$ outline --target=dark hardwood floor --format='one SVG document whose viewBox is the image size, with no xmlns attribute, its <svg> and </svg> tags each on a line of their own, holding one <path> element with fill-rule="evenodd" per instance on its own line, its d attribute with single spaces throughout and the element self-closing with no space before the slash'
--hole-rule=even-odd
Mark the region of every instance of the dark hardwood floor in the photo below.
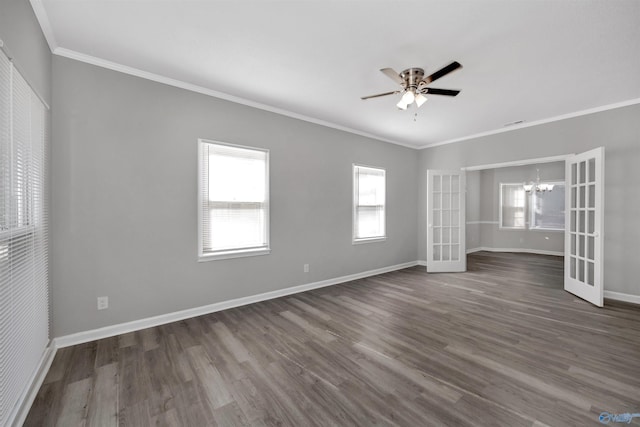
<svg viewBox="0 0 640 427">
<path fill-rule="evenodd" d="M 385 425 L 416 426 L 598 426 L 599 413 L 640 413 L 640 307 L 608 301 L 600 310 L 562 290 L 562 257 L 479 252 L 468 256 L 468 273 L 427 274 L 421 266 L 246 306 L 59 350 L 25 424 L 29 426 L 125 425 L 210 426 L 362 426 Z M 632 424 L 640 426 L 640 418 L 634 418 Z"/>
</svg>

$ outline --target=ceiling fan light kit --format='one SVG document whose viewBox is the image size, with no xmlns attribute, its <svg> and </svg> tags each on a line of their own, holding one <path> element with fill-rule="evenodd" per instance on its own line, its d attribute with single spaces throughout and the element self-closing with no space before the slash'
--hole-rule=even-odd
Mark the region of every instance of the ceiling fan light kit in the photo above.
<svg viewBox="0 0 640 427">
<path fill-rule="evenodd" d="M 415 99 L 415 92 L 411 89 L 412 90 L 407 90 L 402 97 L 403 104 L 404 103 L 408 105 L 413 103 Z"/>
<path fill-rule="evenodd" d="M 424 95 L 429 94 L 449 96 L 455 96 L 459 94 L 460 90 L 439 89 L 426 87 L 432 82 L 462 67 L 460 63 L 455 61 L 441 69 L 426 77 L 423 68 L 409 68 L 399 73 L 390 68 L 383 68 L 380 71 L 402 87 L 403 89 L 374 95 L 362 97 L 363 100 L 379 97 L 398 94 L 403 94 L 396 106 L 401 110 L 405 110 L 415 102 L 417 109 L 429 99 Z"/>
</svg>

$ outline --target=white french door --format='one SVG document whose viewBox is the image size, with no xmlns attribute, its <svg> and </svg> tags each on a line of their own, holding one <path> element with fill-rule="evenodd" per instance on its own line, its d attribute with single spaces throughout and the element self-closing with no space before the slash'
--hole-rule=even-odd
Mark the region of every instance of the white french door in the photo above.
<svg viewBox="0 0 640 427">
<path fill-rule="evenodd" d="M 466 271 L 465 221 L 465 171 L 427 170 L 427 272 L 461 272 Z"/>
<path fill-rule="evenodd" d="M 565 266 L 564 289 L 569 292 L 597 306 L 603 306 L 603 224 L 604 180 L 604 147 L 596 149 L 574 156 L 566 160 L 566 172 L 565 247 Z"/>
</svg>

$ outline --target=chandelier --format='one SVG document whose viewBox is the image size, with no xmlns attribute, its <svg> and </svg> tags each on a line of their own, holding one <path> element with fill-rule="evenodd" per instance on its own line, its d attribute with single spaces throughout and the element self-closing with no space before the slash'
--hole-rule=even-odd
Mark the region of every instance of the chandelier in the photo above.
<svg viewBox="0 0 640 427">
<path fill-rule="evenodd" d="M 536 169 L 536 173 L 537 177 L 535 182 L 530 182 L 529 184 L 525 183 L 523 185 L 524 190 L 528 193 L 536 192 L 537 193 L 551 192 L 555 186 L 553 184 L 541 183 L 539 175 L 539 169 Z"/>
</svg>

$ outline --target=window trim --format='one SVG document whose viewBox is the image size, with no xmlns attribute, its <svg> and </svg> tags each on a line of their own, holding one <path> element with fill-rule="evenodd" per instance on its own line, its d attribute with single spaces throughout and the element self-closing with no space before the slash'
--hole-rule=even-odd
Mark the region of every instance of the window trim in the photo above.
<svg viewBox="0 0 640 427">
<path fill-rule="evenodd" d="M 270 254 L 271 250 L 270 245 L 270 150 L 264 148 L 254 147 L 200 138 L 197 141 L 197 235 L 197 246 L 197 262 L 204 262 L 227 259 L 255 256 Z M 264 152 L 266 156 L 265 163 L 265 234 L 266 246 L 242 248 L 236 248 L 211 252 L 207 252 L 203 251 L 203 229 L 202 225 L 203 219 L 202 179 L 202 160 L 204 144 L 211 144 Z"/>
<path fill-rule="evenodd" d="M 367 244 L 365 243 L 383 242 L 387 240 L 387 194 L 386 169 L 381 167 L 356 163 L 352 163 L 352 245 Z M 356 171 L 358 167 L 378 170 L 382 171 L 384 179 L 385 191 L 384 203 L 383 207 L 384 211 L 384 233 L 382 236 L 378 236 L 363 238 L 356 238 L 357 228 L 356 220 L 357 218 L 357 210 L 359 198 Z M 380 206 L 378 205 L 369 205 L 372 206 Z"/>
<path fill-rule="evenodd" d="M 50 148 L 51 114 L 48 106 L 40 98 L 29 82 L 16 66 L 0 40 L 0 124 L 2 136 L 0 142 L 1 193 L 0 214 L 0 257 L 3 271 L 0 287 L 0 332 L 2 336 L 0 362 L 4 366 L 0 371 L 0 425 L 10 425 L 18 419 L 16 411 L 24 396 L 24 384 L 29 383 L 42 364 L 41 356 L 50 342 L 49 311 L 51 278 L 50 273 L 51 240 L 49 191 L 50 187 Z"/>
<path fill-rule="evenodd" d="M 560 229 L 537 227 L 532 227 L 534 213 L 532 207 L 534 194 L 527 194 L 525 191 L 525 206 L 524 210 L 525 218 L 525 223 L 524 227 L 507 227 L 503 226 L 503 217 L 502 213 L 503 209 L 503 185 L 518 185 L 522 186 L 522 183 L 500 182 L 499 185 L 498 226 L 499 230 L 508 231 L 519 231 L 560 232 L 564 232 L 566 229 Z M 557 180 L 552 181 L 541 181 L 541 183 L 565 186 L 565 181 Z"/>
<path fill-rule="evenodd" d="M 499 199 L 498 212 L 499 216 L 498 221 L 498 226 L 499 230 L 512 231 L 525 231 L 529 228 L 526 221 L 527 219 L 527 208 L 526 191 L 525 194 L 525 202 L 524 211 L 525 223 L 523 227 L 511 227 L 503 226 L 503 187 L 508 185 L 511 186 L 518 186 L 523 187 L 523 183 L 500 182 L 499 187 Z"/>
</svg>

